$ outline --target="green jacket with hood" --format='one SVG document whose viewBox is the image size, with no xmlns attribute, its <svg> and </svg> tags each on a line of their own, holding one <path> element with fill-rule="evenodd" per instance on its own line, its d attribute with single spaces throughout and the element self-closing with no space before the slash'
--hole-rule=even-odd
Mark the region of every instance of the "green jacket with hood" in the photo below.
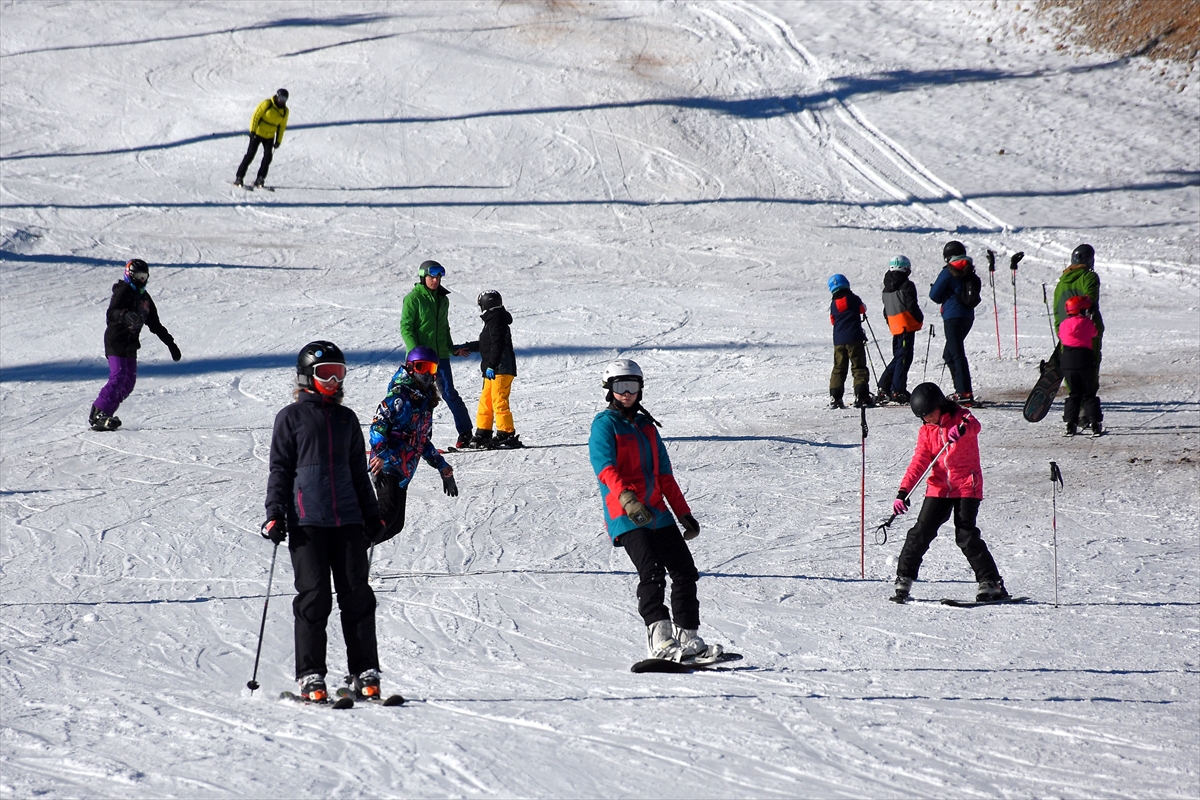
<svg viewBox="0 0 1200 800">
<path fill-rule="evenodd" d="M 407 352 L 420 345 L 433 348 L 441 359 L 450 358 L 453 348 L 448 319 L 449 307 L 449 290 L 441 286 L 435 291 L 430 290 L 422 280 L 404 297 L 400 330 Z"/>
<path fill-rule="evenodd" d="M 1098 337 L 1103 337 L 1104 325 L 1100 309 L 1100 279 L 1094 270 L 1080 264 L 1074 264 L 1065 269 L 1059 279 L 1054 291 L 1054 313 L 1056 330 L 1067 316 L 1066 301 L 1071 297 L 1085 295 L 1091 299 L 1091 317 L 1098 331 Z"/>
</svg>

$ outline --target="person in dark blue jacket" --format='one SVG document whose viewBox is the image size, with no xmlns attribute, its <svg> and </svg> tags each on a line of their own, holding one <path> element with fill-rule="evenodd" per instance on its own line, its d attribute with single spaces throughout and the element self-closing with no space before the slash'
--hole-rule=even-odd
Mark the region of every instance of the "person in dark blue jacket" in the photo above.
<svg viewBox="0 0 1200 800">
<path fill-rule="evenodd" d="M 874 404 L 869 389 L 869 374 L 866 363 L 865 343 L 867 339 L 861 323 L 866 315 L 865 304 L 850 289 L 849 281 L 844 275 L 836 274 L 829 278 L 827 284 L 832 296 L 830 310 L 830 321 L 833 328 L 834 352 L 834 366 L 831 374 L 829 389 L 831 397 L 830 409 L 846 408 L 843 399 L 845 382 L 848 370 L 852 373 L 855 397 L 854 407 L 870 407 Z"/>
<path fill-rule="evenodd" d="M 943 358 L 950 370 L 955 390 L 949 399 L 965 407 L 974 405 L 971 376 L 965 348 L 965 340 L 974 322 L 974 307 L 970 302 L 978 303 L 978 292 L 979 278 L 975 275 L 972 259 L 967 256 L 965 247 L 961 242 L 954 240 L 944 245 L 943 254 L 946 264 L 931 288 L 930 300 L 940 304 L 946 342 L 944 347 Z M 966 290 L 973 285 L 974 293 Z"/>
<path fill-rule="evenodd" d="M 329 698 L 326 686 L 326 626 L 332 609 L 331 574 L 339 605 L 352 687 L 360 696 L 378 696 L 380 679 L 375 624 L 375 597 L 368 583 L 367 543 L 384 527 L 368 470 L 362 427 L 353 411 L 341 405 L 346 368 L 343 353 L 330 341 L 313 341 L 298 354 L 296 400 L 276 414 L 271 444 L 263 536 L 278 545 L 287 539 L 295 577 L 296 597 L 294 601 L 296 672 L 302 698 L 319 702 Z"/>
</svg>

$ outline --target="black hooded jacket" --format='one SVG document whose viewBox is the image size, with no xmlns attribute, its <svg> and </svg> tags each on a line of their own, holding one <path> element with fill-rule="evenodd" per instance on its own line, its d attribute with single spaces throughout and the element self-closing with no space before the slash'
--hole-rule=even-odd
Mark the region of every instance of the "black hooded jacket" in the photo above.
<svg viewBox="0 0 1200 800">
<path fill-rule="evenodd" d="M 478 340 L 461 346 L 472 352 L 479 352 L 481 356 L 481 373 L 485 373 L 489 367 L 497 374 L 517 376 L 517 371 L 510 327 L 513 317 L 502 305 L 487 310 L 481 316 L 485 324 Z"/>
<path fill-rule="evenodd" d="M 169 347 L 174 343 L 174 339 L 160 321 L 156 307 L 149 293 L 144 290 L 140 292 L 126 281 L 121 279 L 112 286 L 112 296 L 106 315 L 107 325 L 104 337 L 106 356 L 135 358 L 140 347 L 140 332 L 143 325 L 156 335 Z"/>
</svg>

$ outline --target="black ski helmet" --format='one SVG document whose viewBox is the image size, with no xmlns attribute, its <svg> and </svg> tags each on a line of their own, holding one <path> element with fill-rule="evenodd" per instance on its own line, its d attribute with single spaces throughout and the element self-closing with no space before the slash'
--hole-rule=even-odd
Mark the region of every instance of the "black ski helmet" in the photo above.
<svg viewBox="0 0 1200 800">
<path fill-rule="evenodd" d="M 1078 246 L 1074 249 L 1071 255 L 1071 264 L 1081 264 L 1089 268 L 1094 268 L 1094 248 L 1089 244 L 1084 243 Z"/>
<path fill-rule="evenodd" d="M 342 352 L 334 343 L 323 340 L 307 343 L 298 354 L 296 383 L 301 389 L 316 390 L 313 381 L 313 372 L 315 365 L 323 363 L 334 363 L 345 364 L 345 358 Z"/>
<path fill-rule="evenodd" d="M 287 102 L 290 94 L 286 88 L 279 88 L 273 98 L 276 106 L 280 108 L 286 108 Z"/>
<path fill-rule="evenodd" d="M 418 272 L 418 278 L 423 281 L 425 277 L 432 275 L 440 278 L 445 276 L 445 267 L 435 260 L 426 260 L 420 264 Z"/>
<path fill-rule="evenodd" d="M 477 301 L 481 314 L 493 308 L 504 306 L 501 294 L 495 290 L 486 290 L 478 295 Z"/>
<path fill-rule="evenodd" d="M 149 274 L 149 268 L 147 263 L 143 260 L 139 258 L 135 258 L 128 261 L 125 267 L 125 276 L 131 284 L 139 288 L 145 287 L 147 283 Z"/>
<path fill-rule="evenodd" d="M 947 263 L 953 258 L 966 255 L 966 248 L 959 240 L 951 240 L 944 245 L 943 252 L 943 258 Z"/>
<path fill-rule="evenodd" d="M 910 396 L 910 408 L 918 418 L 923 418 L 934 410 L 942 406 L 946 399 L 942 391 L 936 383 L 926 382 L 915 387 Z"/>
</svg>

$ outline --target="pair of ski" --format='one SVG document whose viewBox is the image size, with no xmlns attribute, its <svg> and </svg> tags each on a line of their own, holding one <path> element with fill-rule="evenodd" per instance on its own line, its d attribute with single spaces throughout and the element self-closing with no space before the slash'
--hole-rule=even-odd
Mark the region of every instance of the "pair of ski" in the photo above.
<svg viewBox="0 0 1200 800">
<path fill-rule="evenodd" d="M 655 658 L 645 659 L 634 664 L 631 668 L 631 672 L 638 673 L 675 673 L 679 674 L 696 672 L 715 668 L 722 664 L 743 659 L 742 654 L 729 652 L 724 652 L 714 657 L 708 658 L 700 657 L 679 662 L 667 659 Z"/>
<path fill-rule="evenodd" d="M 234 183 L 235 186 L 239 186 L 247 191 L 254 191 L 256 188 L 271 192 L 276 190 L 272 187 L 268 187 L 264 185 L 258 186 L 251 184 L 240 184 Z"/>
<path fill-rule="evenodd" d="M 971 608 L 983 606 L 1022 603 L 1030 599 L 1028 596 L 1017 596 L 994 600 L 982 600 L 966 601 L 949 598 L 944 598 L 940 600 L 940 604 L 952 607 L 965 608 Z M 899 598 L 894 596 L 887 599 L 898 604 L 903 604 L 915 601 L 913 597 Z"/>
<path fill-rule="evenodd" d="M 343 710 L 353 708 L 356 702 L 392 707 L 403 705 L 406 701 L 404 697 L 398 694 L 388 695 L 390 696 L 366 697 L 359 695 L 348 685 L 337 689 L 333 697 L 327 697 L 323 700 L 311 700 L 290 691 L 281 692 L 280 698 L 308 705 L 326 706 L 336 710 Z M 349 684 L 350 677 L 346 680 Z"/>
</svg>

